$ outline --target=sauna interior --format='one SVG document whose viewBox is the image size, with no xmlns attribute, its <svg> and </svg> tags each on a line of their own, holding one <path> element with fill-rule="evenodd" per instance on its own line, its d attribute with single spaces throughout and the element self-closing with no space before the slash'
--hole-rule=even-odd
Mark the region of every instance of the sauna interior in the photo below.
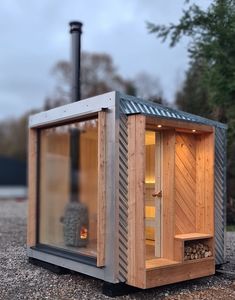
<svg viewBox="0 0 235 300">
<path fill-rule="evenodd" d="M 97 186 L 98 168 L 98 118 L 84 120 L 69 124 L 55 126 L 43 129 L 39 131 L 40 139 L 40 159 L 39 163 L 40 177 L 39 196 L 40 200 L 39 207 L 39 230 L 38 243 L 89 256 L 95 258 L 97 254 L 97 196 L 98 190 Z M 71 133 L 79 138 L 79 143 L 73 154 L 73 158 L 80 157 L 75 167 L 76 179 L 79 185 L 79 189 L 75 195 L 72 195 L 75 199 L 87 207 L 88 213 L 88 226 L 79 233 L 85 239 L 88 234 L 89 236 L 88 243 L 82 247 L 77 246 L 72 243 L 66 243 L 64 226 L 64 216 L 67 206 L 71 200 L 70 186 L 71 182 L 70 174 L 71 154 Z M 70 218 L 74 218 L 71 213 Z M 76 218 L 80 217 L 77 214 Z"/>
<path fill-rule="evenodd" d="M 133 137 L 136 133 L 135 153 L 129 155 L 129 183 L 135 175 L 136 187 L 131 187 L 129 201 L 137 211 L 136 214 L 144 221 L 136 224 L 129 222 L 130 234 L 130 239 L 133 233 L 137 239 L 135 245 L 131 246 L 130 254 L 129 283 L 139 287 L 146 288 L 208 275 L 213 274 L 214 270 L 214 193 L 213 189 L 214 173 L 214 136 L 213 127 L 183 122 L 175 122 L 138 115 L 129 117 L 129 134 Z M 143 167 L 135 167 L 136 163 L 141 163 L 141 156 Z M 145 181 L 141 189 L 141 177 Z M 130 148 L 130 152 L 135 150 Z"/>
</svg>

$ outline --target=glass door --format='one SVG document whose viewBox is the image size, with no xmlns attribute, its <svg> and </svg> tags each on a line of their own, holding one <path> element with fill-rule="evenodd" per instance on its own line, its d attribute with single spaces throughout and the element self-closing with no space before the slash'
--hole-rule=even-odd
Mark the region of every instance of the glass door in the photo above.
<svg viewBox="0 0 235 300">
<path fill-rule="evenodd" d="M 162 199 L 161 182 L 161 172 L 162 168 L 161 164 L 162 156 L 161 137 L 161 133 L 153 131 L 146 131 L 145 138 L 146 159 L 145 180 L 145 235 L 146 255 L 146 259 L 159 258 L 161 257 L 161 233 L 162 229 L 161 214 Z"/>
</svg>

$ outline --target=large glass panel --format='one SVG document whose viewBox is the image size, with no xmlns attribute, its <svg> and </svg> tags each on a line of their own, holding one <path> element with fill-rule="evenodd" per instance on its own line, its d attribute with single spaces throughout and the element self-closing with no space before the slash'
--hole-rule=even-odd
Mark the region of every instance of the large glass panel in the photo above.
<svg viewBox="0 0 235 300">
<path fill-rule="evenodd" d="M 154 257 L 155 251 L 155 204 L 155 200 L 152 196 L 155 190 L 155 132 L 151 131 L 146 131 L 145 139 L 146 157 L 145 185 L 145 224 L 146 258 L 149 259 Z"/>
<path fill-rule="evenodd" d="M 146 259 L 150 259 L 162 256 L 161 255 L 161 194 L 159 194 L 161 187 L 161 163 L 160 159 L 161 153 L 161 140 L 160 133 L 153 131 L 146 131 L 145 138 L 146 159 L 145 180 L 145 235 L 146 255 Z"/>
<path fill-rule="evenodd" d="M 90 256 L 96 256 L 97 246 L 97 194 L 98 158 L 98 120 L 94 119 L 40 130 L 40 163 L 39 216 L 39 243 L 76 252 Z"/>
</svg>

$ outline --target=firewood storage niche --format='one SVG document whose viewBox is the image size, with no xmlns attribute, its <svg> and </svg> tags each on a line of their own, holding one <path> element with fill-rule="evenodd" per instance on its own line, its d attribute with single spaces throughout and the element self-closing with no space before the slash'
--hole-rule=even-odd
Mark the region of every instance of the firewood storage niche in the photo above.
<svg viewBox="0 0 235 300">
<path fill-rule="evenodd" d="M 135 286 L 146 288 L 213 274 L 214 268 L 214 192 L 213 184 L 214 178 L 214 136 L 213 127 L 185 122 L 160 119 L 138 115 L 128 117 L 129 141 L 129 155 L 128 159 L 129 181 L 129 258 L 128 283 Z"/>
</svg>

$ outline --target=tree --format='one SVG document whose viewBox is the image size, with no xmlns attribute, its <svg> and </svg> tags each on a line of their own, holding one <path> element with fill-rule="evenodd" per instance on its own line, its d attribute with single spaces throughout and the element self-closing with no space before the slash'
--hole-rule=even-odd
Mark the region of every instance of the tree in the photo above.
<svg viewBox="0 0 235 300">
<path fill-rule="evenodd" d="M 117 69 L 114 65 L 112 58 L 108 54 L 104 54 L 83 52 L 81 59 L 81 90 L 82 98 L 86 98 L 90 97 L 114 90 L 116 90 L 124 93 L 160 103 L 166 103 L 163 97 L 162 89 L 158 78 L 151 75 L 145 72 L 138 73 L 133 79 L 128 79 L 124 78 L 118 73 Z M 60 61 L 52 68 L 52 74 L 56 80 L 56 88 L 52 96 L 46 98 L 44 108 L 47 109 L 71 102 L 70 86 L 71 78 L 71 67 L 69 62 L 65 61 Z"/>
<path fill-rule="evenodd" d="M 136 96 L 144 99 L 152 101 L 158 103 L 166 103 L 166 100 L 164 99 L 163 92 L 159 79 L 145 72 L 140 72 L 142 73 L 137 74 L 134 79 L 133 82 L 136 89 Z"/>
<path fill-rule="evenodd" d="M 85 98 L 114 90 L 118 90 L 126 93 L 130 95 L 135 95 L 138 93 L 139 96 L 159 100 L 161 96 L 161 89 L 158 80 L 147 74 L 143 74 L 131 80 L 123 78 L 117 71 L 112 59 L 109 55 L 105 54 L 90 53 L 84 52 L 82 54 L 81 69 L 82 81 L 81 83 L 82 97 Z M 27 160 L 27 126 L 28 116 L 32 113 L 37 113 L 31 111 L 16 119 L 4 120 L 0 122 L 0 155 L 8 156 L 22 160 Z M 54 93 L 50 96 L 46 98 L 43 109 L 45 110 L 71 102 L 70 88 L 71 76 L 71 67 L 69 62 L 65 61 L 60 61 L 52 68 L 52 74 L 55 78 L 56 82 Z"/>
<path fill-rule="evenodd" d="M 27 151 L 27 131 L 28 115 L 26 114 L 24 115 L 18 119 L 12 119 L 5 121 L 1 121 L 0 126 L 0 155 L 12 157 L 23 161 L 26 161 Z"/>
<path fill-rule="evenodd" d="M 186 73 L 185 79 L 182 85 L 176 94 L 175 99 L 175 103 L 177 107 L 181 110 L 185 111 L 205 117 L 210 118 L 214 118 L 213 109 L 211 103 L 209 102 L 208 91 L 207 87 L 203 83 L 202 77 L 204 65 L 203 66 L 203 61 L 197 60 L 192 62 L 189 69 Z"/>
<path fill-rule="evenodd" d="M 190 5 L 188 9 L 184 11 L 182 16 L 178 24 L 162 25 L 155 25 L 148 22 L 148 27 L 150 32 L 155 34 L 164 41 L 170 36 L 170 47 L 175 46 L 183 36 L 190 37 L 190 42 L 188 48 L 189 54 L 193 62 L 199 59 L 204 59 L 204 69 L 202 73 L 203 80 L 208 89 L 210 101 L 224 111 L 226 115 L 219 115 L 221 121 L 229 121 L 229 112 L 231 112 L 231 104 L 234 108 L 235 81 L 235 0 L 215 0 L 205 12 L 199 6 L 194 4 Z"/>
<path fill-rule="evenodd" d="M 135 87 L 132 81 L 124 79 L 117 71 L 112 59 L 108 54 L 104 54 L 83 52 L 81 59 L 81 90 L 82 98 L 86 98 L 90 97 L 114 90 L 118 90 L 122 92 L 129 93 L 133 95 L 136 92 Z M 71 78 L 71 67 L 69 62 L 65 61 L 59 61 L 53 68 L 52 73 L 56 78 L 57 82 L 56 89 L 53 96 L 47 98 L 45 102 L 45 108 L 49 108 L 63 104 L 71 102 L 70 86 Z"/>
<path fill-rule="evenodd" d="M 156 36 L 164 41 L 168 38 L 170 39 L 170 46 L 173 47 L 185 36 L 189 38 L 188 50 L 191 60 L 191 66 L 195 66 L 198 61 L 203 61 L 203 68 L 200 75 L 201 79 L 200 87 L 206 88 L 207 98 L 207 102 L 213 111 L 213 117 L 219 121 L 228 123 L 229 127 L 228 132 L 228 202 L 231 208 L 227 212 L 235 211 L 235 191 L 234 187 L 235 173 L 235 158 L 234 154 L 235 148 L 235 103 L 234 99 L 235 95 L 235 6 L 235 0 L 215 0 L 206 10 L 202 10 L 197 4 L 190 4 L 189 0 L 186 3 L 187 7 L 183 12 L 182 16 L 177 24 L 161 25 L 156 25 L 152 23 L 148 23 L 149 32 L 156 34 Z M 228 222 L 235 221 L 234 215 L 228 214 Z M 187 76 L 185 84 L 189 84 Z M 190 97 L 186 101 L 191 102 Z"/>
</svg>

